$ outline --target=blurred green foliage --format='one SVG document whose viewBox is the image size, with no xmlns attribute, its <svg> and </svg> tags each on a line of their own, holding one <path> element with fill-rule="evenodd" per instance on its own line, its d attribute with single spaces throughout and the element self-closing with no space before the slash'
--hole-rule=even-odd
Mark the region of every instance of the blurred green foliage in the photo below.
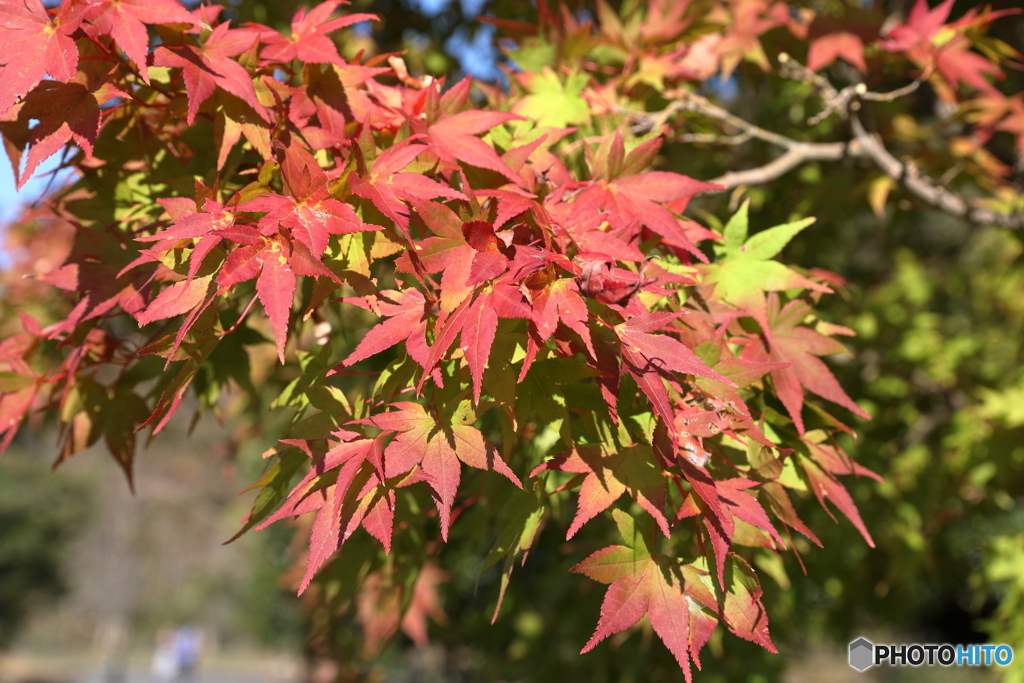
<svg viewBox="0 0 1024 683">
<path fill-rule="evenodd" d="M 74 479 L 67 477 L 53 477 L 49 465 L 38 456 L 19 448 L 13 448 L 4 458 L 4 473 L 0 480 L 0 648 L 9 645 L 28 615 L 62 593 L 66 587 L 66 572 L 71 570 L 68 560 L 71 544 L 85 524 L 91 507 L 87 489 Z"/>
</svg>

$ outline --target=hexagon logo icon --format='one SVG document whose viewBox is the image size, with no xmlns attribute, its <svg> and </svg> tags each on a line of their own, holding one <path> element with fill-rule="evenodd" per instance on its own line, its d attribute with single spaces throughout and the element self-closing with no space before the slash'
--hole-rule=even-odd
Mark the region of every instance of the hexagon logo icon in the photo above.
<svg viewBox="0 0 1024 683">
<path fill-rule="evenodd" d="M 849 644 L 849 662 L 850 666 L 857 670 L 862 672 L 873 665 L 873 644 L 864 638 L 859 638 Z"/>
</svg>

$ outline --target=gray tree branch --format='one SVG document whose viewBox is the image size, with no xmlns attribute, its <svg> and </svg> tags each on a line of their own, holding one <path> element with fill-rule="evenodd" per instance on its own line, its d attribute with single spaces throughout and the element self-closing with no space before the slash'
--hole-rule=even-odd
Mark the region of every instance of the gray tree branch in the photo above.
<svg viewBox="0 0 1024 683">
<path fill-rule="evenodd" d="M 919 80 L 911 84 L 891 93 L 870 93 L 860 84 L 837 91 L 829 85 L 826 110 L 849 119 L 854 138 L 846 142 L 822 143 L 802 142 L 761 128 L 712 103 L 704 97 L 685 90 L 667 92 L 666 96 L 674 98 L 663 111 L 650 113 L 621 110 L 629 117 L 635 132 L 642 133 L 661 127 L 678 112 L 692 111 L 722 122 L 739 131 L 738 135 L 691 135 L 683 137 L 683 141 L 740 144 L 754 137 L 783 149 L 783 154 L 765 165 L 756 168 L 728 173 L 710 181 L 722 185 L 727 190 L 743 185 L 763 184 L 776 179 L 803 164 L 814 161 L 836 161 L 850 157 L 868 158 L 883 172 L 920 200 L 940 210 L 978 225 L 988 225 L 1024 231 L 1024 213 L 1002 214 L 987 208 L 972 205 L 968 200 L 944 188 L 942 184 L 920 173 L 914 165 L 902 162 L 888 152 L 879 138 L 867 132 L 855 112 L 860 108 L 856 98 L 874 101 L 890 101 L 918 88 Z M 800 72 L 800 66 L 794 62 L 790 67 Z"/>
</svg>

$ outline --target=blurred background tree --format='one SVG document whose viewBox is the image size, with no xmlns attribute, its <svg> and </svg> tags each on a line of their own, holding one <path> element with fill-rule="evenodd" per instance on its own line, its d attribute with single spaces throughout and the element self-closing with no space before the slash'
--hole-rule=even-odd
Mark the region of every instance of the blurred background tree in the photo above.
<svg viewBox="0 0 1024 683">
<path fill-rule="evenodd" d="M 0 649 L 8 645 L 32 612 L 52 607 L 54 600 L 65 592 L 67 586 L 65 572 L 70 544 L 87 522 L 90 509 L 89 490 L 81 483 L 65 477 L 54 481 L 47 463 L 24 452 L 12 452 L 4 464 L 4 476 L 0 478 Z"/>
</svg>

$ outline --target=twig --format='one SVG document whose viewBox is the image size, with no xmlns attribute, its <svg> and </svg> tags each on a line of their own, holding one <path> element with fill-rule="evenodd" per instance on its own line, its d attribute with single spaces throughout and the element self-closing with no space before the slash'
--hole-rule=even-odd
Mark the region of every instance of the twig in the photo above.
<svg viewBox="0 0 1024 683">
<path fill-rule="evenodd" d="M 838 113 L 845 120 L 849 113 L 860 110 L 859 100 L 883 102 L 891 102 L 917 90 L 930 73 L 930 68 L 910 84 L 889 92 L 881 93 L 868 91 L 866 84 L 859 83 L 837 90 L 827 78 L 815 72 L 793 59 L 786 53 L 781 53 L 778 58 L 781 66 L 780 75 L 812 85 L 818 92 L 826 108 L 808 120 L 808 124 L 813 126 L 826 119 L 834 113 Z"/>
<path fill-rule="evenodd" d="M 797 143 L 787 149 L 784 154 L 765 165 L 757 168 L 728 173 L 712 180 L 711 182 L 721 185 L 727 190 L 743 185 L 763 184 L 780 177 L 799 165 L 812 161 L 834 161 L 849 157 L 864 156 L 859 144 L 835 143 Z"/>
<path fill-rule="evenodd" d="M 660 128 L 675 114 L 682 111 L 692 111 L 720 121 L 740 131 L 739 135 L 721 136 L 694 134 L 679 137 L 683 142 L 720 142 L 724 144 L 742 144 L 753 137 L 785 149 L 783 154 L 765 165 L 752 169 L 727 173 L 710 181 L 723 186 L 723 191 L 743 185 L 752 185 L 770 182 L 802 164 L 813 161 L 837 161 L 849 157 L 870 158 L 886 175 L 900 183 L 913 195 L 934 207 L 978 225 L 990 225 L 1024 231 L 1024 212 L 1001 214 L 993 210 L 971 205 L 966 199 L 943 188 L 955 167 L 938 182 L 921 173 L 913 162 L 901 162 L 886 150 L 879 138 L 867 133 L 855 112 L 859 109 L 858 99 L 882 102 L 892 101 L 915 91 L 927 74 L 907 85 L 886 93 L 869 92 L 863 83 L 837 90 L 823 77 L 809 70 L 785 55 L 779 55 L 788 72 L 815 86 L 826 101 L 826 109 L 812 120 L 835 112 L 849 119 L 854 137 L 847 142 L 817 143 L 802 142 L 759 127 L 730 113 L 701 96 L 685 90 L 665 92 L 666 97 L 674 98 L 664 110 L 650 113 L 619 109 L 632 121 L 634 129 L 643 132 Z"/>
<path fill-rule="evenodd" d="M 1017 230 L 1024 230 L 1024 213 L 1001 214 L 989 209 L 973 206 L 962 197 L 945 189 L 927 176 L 920 173 L 913 165 L 902 163 L 886 150 L 879 138 L 867 132 L 856 114 L 850 116 L 852 130 L 863 151 L 886 175 L 900 183 L 910 192 L 928 204 L 945 212 L 979 225 L 992 225 Z"/>
<path fill-rule="evenodd" d="M 764 129 L 734 115 L 700 96 L 688 91 L 674 91 L 665 95 L 676 97 L 664 111 L 650 114 L 633 112 L 626 112 L 635 121 L 642 122 L 652 130 L 665 123 L 665 112 L 693 111 L 723 122 L 741 131 L 737 136 L 722 136 L 723 140 L 713 140 L 703 136 L 695 140 L 702 142 L 722 141 L 726 144 L 737 144 L 755 138 L 785 149 L 785 153 L 764 166 L 748 170 L 728 173 L 710 181 L 723 186 L 727 190 L 741 185 L 762 184 L 778 178 L 799 165 L 812 161 L 833 161 L 852 156 L 863 156 L 859 143 L 812 143 L 802 142 Z"/>
</svg>

